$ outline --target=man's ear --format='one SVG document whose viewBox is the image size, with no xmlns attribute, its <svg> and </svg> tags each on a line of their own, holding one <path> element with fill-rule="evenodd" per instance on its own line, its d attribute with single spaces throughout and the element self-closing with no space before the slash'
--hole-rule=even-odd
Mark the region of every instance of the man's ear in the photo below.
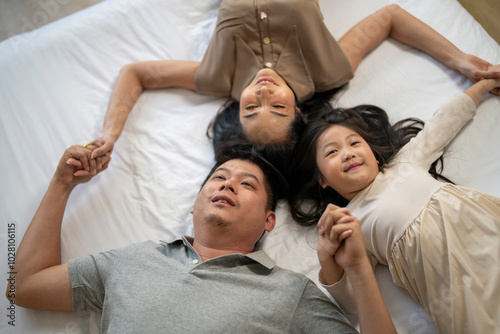
<svg viewBox="0 0 500 334">
<path fill-rule="evenodd" d="M 274 212 L 273 211 L 269 211 L 266 218 L 265 231 L 270 232 L 274 229 L 276 222 L 276 216 Z"/>
<path fill-rule="evenodd" d="M 329 186 L 328 184 L 322 175 L 318 176 L 318 182 L 323 189 L 325 189 Z"/>
</svg>

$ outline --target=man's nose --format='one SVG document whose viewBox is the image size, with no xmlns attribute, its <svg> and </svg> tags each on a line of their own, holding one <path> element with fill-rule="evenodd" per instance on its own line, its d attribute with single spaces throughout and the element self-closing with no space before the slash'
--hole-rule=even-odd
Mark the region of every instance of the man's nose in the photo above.
<svg viewBox="0 0 500 334">
<path fill-rule="evenodd" d="M 236 188 L 231 180 L 225 180 L 221 185 L 219 189 L 221 191 L 226 190 L 230 191 L 234 193 L 236 193 Z"/>
</svg>

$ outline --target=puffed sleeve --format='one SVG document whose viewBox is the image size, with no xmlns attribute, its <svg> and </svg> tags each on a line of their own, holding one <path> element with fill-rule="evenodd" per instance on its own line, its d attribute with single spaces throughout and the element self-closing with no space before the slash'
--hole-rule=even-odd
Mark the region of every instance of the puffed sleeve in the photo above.
<svg viewBox="0 0 500 334">
<path fill-rule="evenodd" d="M 459 93 L 451 99 L 435 112 L 434 116 L 425 124 L 424 128 L 401 149 L 398 155 L 398 160 L 410 162 L 418 165 L 426 169 L 428 169 L 432 163 L 442 155 L 446 146 L 450 143 L 463 126 L 472 119 L 476 112 L 476 106 L 472 99 L 465 93 Z"/>
</svg>

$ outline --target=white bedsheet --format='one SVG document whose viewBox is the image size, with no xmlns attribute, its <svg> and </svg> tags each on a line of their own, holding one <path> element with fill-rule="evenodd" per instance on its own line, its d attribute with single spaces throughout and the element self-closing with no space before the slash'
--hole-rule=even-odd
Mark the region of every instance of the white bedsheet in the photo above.
<svg viewBox="0 0 500 334">
<path fill-rule="evenodd" d="M 93 140 L 99 134 L 110 94 L 120 68 L 132 61 L 163 59 L 201 60 L 213 29 L 220 0 L 109 0 L 31 32 L 10 38 L 0 44 L 0 187 L 2 194 L 0 209 L 0 267 L 6 283 L 9 261 L 8 246 L 17 247 L 45 191 L 60 156 L 67 146 Z M 132 111 L 120 140 L 116 143 L 110 168 L 90 182 L 78 187 L 69 200 L 62 231 L 62 256 L 64 260 L 145 240 L 171 239 L 180 234 L 192 234 L 189 212 L 201 183 L 213 163 L 212 149 L 205 133 L 208 124 L 224 100 L 178 89 L 145 91 Z M 363 61 L 351 83 L 341 94 L 338 104 L 344 106 L 371 103 L 387 109 L 393 121 L 412 115 L 428 120 L 435 109 L 456 93 L 462 91 L 472 83 L 428 56 L 392 40 L 387 40 Z M 479 106 L 477 116 L 456 138 L 447 151 L 446 174 L 458 183 L 500 196 L 500 160 L 498 156 L 500 144 L 500 98 L 489 95 Z M 455 0 L 405 0 L 396 3 L 430 25 L 464 51 L 494 63 L 500 63 L 500 47 Z M 315 230 L 303 228 L 293 222 L 284 207 L 279 207 L 277 228 L 264 239 L 263 246 L 283 266 L 303 273 L 315 280 L 318 268 L 315 252 Z M 5 333 L 99 333 L 99 316 L 95 314 L 80 315 L 27 310 L 17 307 L 12 311 L 7 300 L 0 297 L 1 315 L 0 330 Z M 434 333 L 435 329 L 423 309 L 402 290 L 394 286 L 385 267 L 379 267 L 376 272 L 385 299 L 400 333 Z M 388 3 L 383 0 L 319 0 L 326 22 L 335 37 L 339 38 L 359 20 Z M 13 239 L 8 234 L 9 225 L 15 229 Z"/>
</svg>

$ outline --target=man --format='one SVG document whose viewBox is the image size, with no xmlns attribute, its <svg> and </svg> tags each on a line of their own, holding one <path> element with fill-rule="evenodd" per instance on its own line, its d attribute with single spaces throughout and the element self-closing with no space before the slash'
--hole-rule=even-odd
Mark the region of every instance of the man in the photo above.
<svg viewBox="0 0 500 334">
<path fill-rule="evenodd" d="M 235 333 L 300 332 L 314 333 L 334 332 L 347 333 L 356 332 L 341 313 L 315 285 L 312 281 L 299 274 L 279 268 L 263 251 L 254 252 L 254 246 L 265 231 L 271 232 L 275 224 L 276 194 L 280 193 L 280 180 L 272 166 L 258 155 L 248 151 L 234 150 L 215 165 L 201 188 L 193 208 L 194 238 L 184 237 L 170 243 L 145 242 L 99 254 L 71 260 L 67 263 L 61 263 L 60 250 L 60 234 L 62 219 L 67 201 L 73 189 L 80 183 L 87 182 L 95 175 L 92 171 L 91 149 L 73 145 L 64 153 L 46 193 L 18 249 L 16 261 L 16 304 L 28 308 L 59 311 L 75 311 L 96 310 L 102 312 L 101 331 L 107 333 L 204 332 L 209 333 L 226 332 Z M 387 332 L 386 327 L 394 328 L 380 296 L 365 295 L 376 284 L 373 273 L 366 275 L 364 265 L 362 270 L 352 269 L 353 288 L 362 292 L 357 302 L 363 303 L 360 318 L 375 319 L 366 323 L 366 332 Z M 107 168 L 109 157 L 105 157 L 99 172 Z M 364 322 L 360 321 L 363 330 Z"/>
</svg>

